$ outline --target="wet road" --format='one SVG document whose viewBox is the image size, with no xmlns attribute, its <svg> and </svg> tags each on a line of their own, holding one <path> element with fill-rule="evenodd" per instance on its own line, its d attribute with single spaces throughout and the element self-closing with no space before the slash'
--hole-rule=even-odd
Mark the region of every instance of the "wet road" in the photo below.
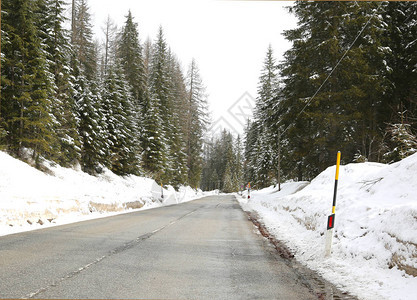
<svg viewBox="0 0 417 300">
<path fill-rule="evenodd" d="M 0 297 L 5 298 L 110 298 L 208 299 L 318 299 L 317 293 L 303 275 L 284 260 L 276 256 L 273 249 L 248 219 L 233 196 L 212 196 L 182 204 L 88 221 L 30 232 L 0 237 Z"/>
</svg>

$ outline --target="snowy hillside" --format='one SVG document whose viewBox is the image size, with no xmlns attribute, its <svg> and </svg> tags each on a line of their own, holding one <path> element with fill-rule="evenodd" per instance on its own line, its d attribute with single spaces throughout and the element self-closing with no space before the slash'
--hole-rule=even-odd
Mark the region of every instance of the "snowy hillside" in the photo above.
<svg viewBox="0 0 417 300">
<path fill-rule="evenodd" d="M 417 299 L 417 244 L 417 153 L 397 163 L 390 165 L 372 163 L 350 164 L 340 167 L 339 186 L 336 207 L 335 230 L 331 258 L 324 258 L 325 234 L 328 216 L 331 212 L 335 172 L 334 166 L 324 171 L 309 184 L 305 182 L 285 183 L 280 193 L 274 187 L 252 192 L 250 201 L 238 197 L 243 207 L 257 212 L 271 232 L 279 239 L 285 241 L 294 252 L 297 259 L 339 286 L 362 299 Z"/>
<path fill-rule="evenodd" d="M 4 152 L 0 152 L 0 235 L 40 228 L 52 225 L 72 222 L 124 212 L 134 209 L 143 209 L 178 203 L 198 198 L 206 195 L 200 191 L 196 191 L 188 187 L 181 187 L 178 193 L 171 186 L 163 191 L 164 199 L 161 198 L 161 187 L 152 179 L 136 176 L 120 177 L 107 170 L 98 177 L 89 175 L 79 170 L 75 170 L 46 163 L 53 174 L 49 175 L 38 170 L 19 160 L 13 158 Z"/>
</svg>

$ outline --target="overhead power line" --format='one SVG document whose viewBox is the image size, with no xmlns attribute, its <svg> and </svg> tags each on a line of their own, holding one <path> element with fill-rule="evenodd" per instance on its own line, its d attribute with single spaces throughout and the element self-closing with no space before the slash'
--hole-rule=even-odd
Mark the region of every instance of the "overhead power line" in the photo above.
<svg viewBox="0 0 417 300">
<path fill-rule="evenodd" d="M 347 49 L 326 78 L 320 86 L 306 104 L 303 108 L 297 115 L 294 119 L 294 123 L 298 118 L 305 110 L 311 103 L 334 72 L 341 62 L 345 57 L 357 40 L 361 35 L 370 22 L 374 17 L 381 6 L 383 2 L 381 1 L 379 5 L 371 16 L 366 23 L 359 32 L 354 40 Z M 281 134 L 282 136 L 289 129 L 292 124 L 289 124 Z"/>
</svg>

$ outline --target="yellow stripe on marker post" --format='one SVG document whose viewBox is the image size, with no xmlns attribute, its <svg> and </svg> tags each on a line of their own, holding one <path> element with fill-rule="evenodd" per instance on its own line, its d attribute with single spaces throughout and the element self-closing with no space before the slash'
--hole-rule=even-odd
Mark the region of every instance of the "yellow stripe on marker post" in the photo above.
<svg viewBox="0 0 417 300">
<path fill-rule="evenodd" d="M 336 172 L 335 180 L 334 193 L 333 199 L 332 214 L 335 214 L 336 199 L 337 189 L 339 174 L 340 161 L 341 157 L 341 153 L 339 150 L 337 154 Z"/>
<path fill-rule="evenodd" d="M 327 227 L 326 235 L 325 256 L 327 257 L 331 255 L 331 248 L 335 218 L 335 212 L 336 202 L 337 190 L 339 174 L 340 161 L 341 157 L 341 153 L 339 150 L 337 154 L 336 170 L 335 181 L 333 199 L 332 210 L 332 214 L 328 216 Z"/>
</svg>

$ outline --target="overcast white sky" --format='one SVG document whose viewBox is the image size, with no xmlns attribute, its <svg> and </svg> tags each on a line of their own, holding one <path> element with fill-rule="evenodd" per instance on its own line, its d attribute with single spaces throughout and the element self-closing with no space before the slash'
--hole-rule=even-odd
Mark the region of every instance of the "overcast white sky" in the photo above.
<svg viewBox="0 0 417 300">
<path fill-rule="evenodd" d="M 231 118 L 226 112 L 246 91 L 255 98 L 258 80 L 268 45 L 272 45 L 277 60 L 281 60 L 282 54 L 290 46 L 282 36 L 283 30 L 296 27 L 296 18 L 289 14 L 284 7 L 293 4 L 287 1 L 223 1 L 201 0 L 88 0 L 95 30 L 98 39 L 103 39 L 102 28 L 108 14 L 120 28 L 123 24 L 129 8 L 138 24 L 141 43 L 149 36 L 154 41 L 159 25 L 163 26 L 167 42 L 182 63 L 185 72 L 193 56 L 198 63 L 203 81 L 207 88 L 209 103 L 213 121 L 222 117 Z"/>
</svg>

